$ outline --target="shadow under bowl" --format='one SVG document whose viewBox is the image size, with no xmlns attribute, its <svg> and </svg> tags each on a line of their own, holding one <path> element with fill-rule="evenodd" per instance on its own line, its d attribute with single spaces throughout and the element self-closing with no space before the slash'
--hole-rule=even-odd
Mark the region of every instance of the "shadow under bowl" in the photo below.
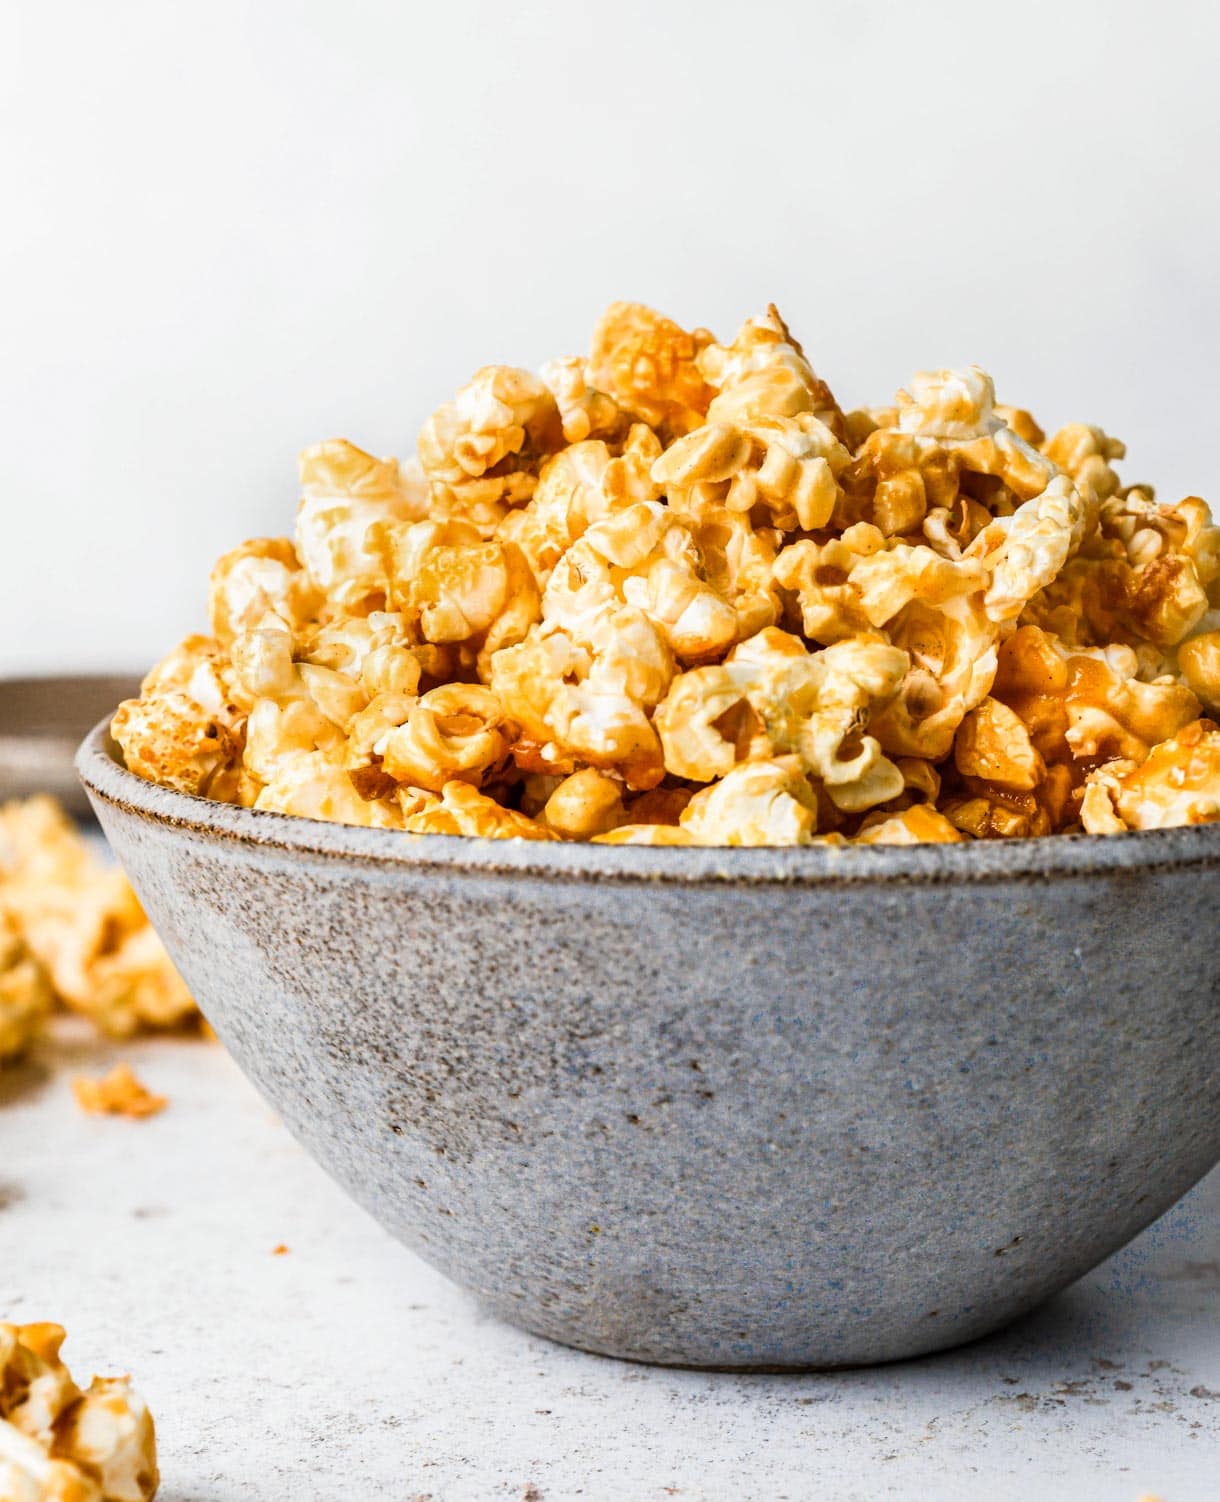
<svg viewBox="0 0 1220 1502">
<path fill-rule="evenodd" d="M 153 786 L 125 771 L 103 723 L 83 743 L 77 765 L 105 832 L 202 1008 L 238 1061 L 314 1157 L 386 1228 L 509 1321 L 578 1348 L 654 1363 L 736 1368 L 824 1368 L 911 1357 L 988 1334 L 1078 1278 L 1161 1214 L 1220 1158 L 1220 826 L 987 844 L 751 850 L 607 847 L 404 836 L 219 805 Z"/>
</svg>

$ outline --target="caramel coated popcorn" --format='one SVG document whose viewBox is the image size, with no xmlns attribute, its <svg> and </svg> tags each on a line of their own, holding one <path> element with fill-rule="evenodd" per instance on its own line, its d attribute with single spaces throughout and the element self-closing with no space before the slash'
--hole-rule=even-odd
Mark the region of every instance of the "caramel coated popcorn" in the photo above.
<svg viewBox="0 0 1220 1502">
<path fill-rule="evenodd" d="M 53 995 L 49 980 L 42 966 L 27 944 L 16 921 L 0 907 L 0 1064 L 19 1058 L 30 1045 L 52 1007 Z"/>
<path fill-rule="evenodd" d="M 66 1333 L 60 1325 L 42 1323 L 19 1326 L 0 1323 L 0 1502 L 151 1502 L 159 1486 L 154 1425 L 151 1414 L 126 1377 L 94 1378 L 86 1390 L 79 1388 L 58 1355 Z"/>
<path fill-rule="evenodd" d="M 890 405 L 844 410 L 773 307 L 723 342 L 634 303 L 614 303 L 595 329 L 590 354 L 551 360 L 538 372 L 486 365 L 424 424 L 414 459 L 377 459 L 340 440 L 306 450 L 294 538 L 254 539 L 223 557 L 212 573 L 212 636 L 189 637 L 155 669 L 112 726 L 132 772 L 181 791 L 261 809 L 415 833 L 633 844 L 787 845 L 916 843 L 1145 829 L 1220 820 L 1220 654 L 1220 529 L 1196 496 L 1169 505 L 1118 476 L 1124 445 L 1098 427 L 1074 422 L 1048 435 L 1026 409 L 1001 403 L 981 368 L 918 372 Z"/>
<path fill-rule="evenodd" d="M 103 1077 L 95 1079 L 85 1076 L 76 1076 L 72 1082 L 74 1096 L 81 1109 L 89 1113 L 119 1115 L 135 1119 L 142 1119 L 159 1113 L 168 1103 L 167 1098 L 150 1092 L 127 1064 L 118 1064 Z"/>
<path fill-rule="evenodd" d="M 175 1027 L 198 1017 L 193 1002 L 122 872 L 99 862 L 65 812 L 48 796 L 0 805 L 0 1060 L 19 1051 L 54 1002 L 84 1015 L 110 1036 L 126 1037 L 143 1030 Z M 213 672 L 214 653 L 205 659 L 209 679 Z"/>
</svg>

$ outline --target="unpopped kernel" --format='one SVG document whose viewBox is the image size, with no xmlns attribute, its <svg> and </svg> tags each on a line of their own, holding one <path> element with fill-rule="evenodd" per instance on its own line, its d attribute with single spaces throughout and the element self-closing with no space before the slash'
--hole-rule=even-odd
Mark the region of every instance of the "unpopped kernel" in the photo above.
<svg viewBox="0 0 1220 1502">
<path fill-rule="evenodd" d="M 131 771 L 175 790 L 249 807 L 413 833 L 657 845 L 905 844 L 1155 828 L 1220 820 L 1220 656 L 1220 531 L 1197 496 L 1169 504 L 1118 476 L 1125 446 L 1098 426 L 1071 422 L 1048 435 L 1027 409 L 998 401 L 991 377 L 979 367 L 917 372 L 889 404 L 845 410 L 773 307 L 724 341 L 636 304 L 614 303 L 594 331 L 590 354 L 550 360 L 538 371 L 487 365 L 425 421 L 414 458 L 377 458 L 341 440 L 306 450 L 294 536 L 244 542 L 212 570 L 212 636 L 188 638 L 155 669 L 112 725 Z"/>
</svg>

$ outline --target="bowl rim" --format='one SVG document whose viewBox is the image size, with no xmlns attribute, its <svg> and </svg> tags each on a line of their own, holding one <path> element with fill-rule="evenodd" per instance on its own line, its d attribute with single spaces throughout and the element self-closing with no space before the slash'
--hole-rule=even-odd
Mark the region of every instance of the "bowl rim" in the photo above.
<svg viewBox="0 0 1220 1502">
<path fill-rule="evenodd" d="M 78 747 L 75 768 L 99 818 L 106 807 L 154 824 L 254 848 L 360 864 L 373 869 L 408 869 L 438 873 L 543 877 L 551 880 L 674 885 L 723 884 L 796 886 L 946 884 L 1024 880 L 1034 882 L 1118 873 L 1148 873 L 1181 868 L 1220 869 L 1220 823 L 1109 835 L 1073 835 L 955 844 L 730 848 L 726 847 L 624 846 L 405 834 L 399 831 L 361 827 L 221 803 L 156 785 L 126 770 L 106 719 L 99 722 Z"/>
</svg>

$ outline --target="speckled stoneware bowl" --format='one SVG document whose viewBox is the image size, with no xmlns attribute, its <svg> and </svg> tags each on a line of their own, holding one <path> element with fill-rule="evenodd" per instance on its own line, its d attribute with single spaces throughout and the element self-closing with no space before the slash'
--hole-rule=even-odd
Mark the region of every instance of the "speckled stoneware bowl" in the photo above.
<svg viewBox="0 0 1220 1502">
<path fill-rule="evenodd" d="M 992 1331 L 1078 1277 L 1160 1214 L 1220 1157 L 1220 826 L 1114 837 L 1073 837 L 985 845 L 737 850 L 609 847 L 409 837 L 215 805 L 148 785 L 123 769 L 102 726 L 83 744 L 77 764 L 103 827 L 175 959 L 225 1043 L 308 1149 L 384 1226 L 507 1319 L 571 1345 L 643 1361 L 737 1368 L 830 1366 L 909 1357 Z"/>
</svg>

